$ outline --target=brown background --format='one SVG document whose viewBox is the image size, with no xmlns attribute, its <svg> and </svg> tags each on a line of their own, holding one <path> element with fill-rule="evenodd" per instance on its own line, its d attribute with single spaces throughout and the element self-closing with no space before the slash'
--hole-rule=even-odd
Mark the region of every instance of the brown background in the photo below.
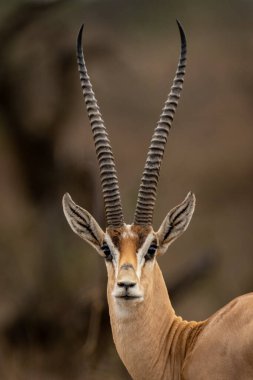
<svg viewBox="0 0 253 380">
<path fill-rule="evenodd" d="M 180 45 L 175 19 L 179 18 L 186 31 L 189 49 L 187 75 L 183 94 L 168 143 L 162 167 L 153 227 L 158 228 L 166 213 L 184 198 L 189 190 L 195 191 L 197 206 L 189 231 L 159 260 L 177 313 L 188 319 L 204 319 L 234 297 L 253 290 L 253 240 L 252 229 L 253 201 L 253 136 L 252 115 L 253 79 L 253 2 L 244 0 L 221 1 L 105 1 L 14 1 L 2 3 L 0 7 L 0 188 L 1 202 L 0 235 L 0 378 L 4 380 L 43 379 L 128 379 L 112 343 L 105 298 L 106 276 L 103 260 L 71 232 L 63 216 L 61 199 L 64 192 L 70 192 L 74 200 L 90 211 L 104 227 L 103 207 L 95 151 L 80 88 L 75 58 L 75 40 L 81 23 L 85 23 L 84 47 L 87 65 L 110 136 L 116 161 L 126 221 L 132 221 L 139 184 L 150 139 L 175 73 Z"/>
</svg>

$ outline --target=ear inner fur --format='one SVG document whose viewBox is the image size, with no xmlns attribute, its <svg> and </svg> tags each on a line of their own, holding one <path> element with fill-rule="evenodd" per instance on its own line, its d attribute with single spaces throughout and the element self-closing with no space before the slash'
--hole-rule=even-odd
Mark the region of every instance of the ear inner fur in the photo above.
<svg viewBox="0 0 253 380">
<path fill-rule="evenodd" d="M 92 216 L 85 210 L 76 204 L 72 199 L 68 193 L 63 196 L 63 207 L 64 213 L 69 224 L 72 230 L 78 235 L 82 238 L 87 241 L 98 250 L 101 255 L 100 249 L 104 238 L 104 233 L 98 224 Z"/>
</svg>

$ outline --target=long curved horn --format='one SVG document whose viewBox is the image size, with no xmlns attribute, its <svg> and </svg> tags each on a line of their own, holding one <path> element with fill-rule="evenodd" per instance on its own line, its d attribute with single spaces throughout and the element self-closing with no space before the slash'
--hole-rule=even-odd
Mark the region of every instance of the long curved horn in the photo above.
<svg viewBox="0 0 253 380">
<path fill-rule="evenodd" d="M 77 60 L 82 90 L 92 130 L 98 160 L 99 164 L 103 195 L 105 207 L 106 217 L 108 227 L 121 227 L 124 223 L 119 188 L 115 165 L 111 147 L 107 132 L 95 97 L 85 64 L 82 46 L 82 40 L 83 24 L 77 37 Z"/>
<path fill-rule="evenodd" d="M 152 223 L 154 206 L 155 204 L 157 188 L 159 177 L 160 168 L 168 135 L 170 130 L 180 95 L 183 86 L 186 63 L 186 54 L 187 50 L 186 43 L 186 38 L 181 24 L 177 20 L 181 41 L 181 52 L 176 73 L 171 90 L 165 103 L 159 122 L 158 122 L 151 140 L 151 144 L 149 149 L 138 195 L 136 209 L 134 219 L 134 225 L 149 225 Z"/>
</svg>

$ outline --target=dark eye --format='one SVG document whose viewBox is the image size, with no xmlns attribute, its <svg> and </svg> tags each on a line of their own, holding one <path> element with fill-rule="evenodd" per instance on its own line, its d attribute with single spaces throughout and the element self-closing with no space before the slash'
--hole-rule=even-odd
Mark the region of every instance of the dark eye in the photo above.
<svg viewBox="0 0 253 380">
<path fill-rule="evenodd" d="M 157 247 L 156 243 L 152 243 L 149 248 L 144 258 L 145 258 L 146 261 L 151 260 L 154 258 L 157 248 Z"/>
<path fill-rule="evenodd" d="M 113 257 L 111 253 L 110 249 L 106 243 L 102 243 L 104 244 L 101 247 L 102 251 L 104 252 L 106 261 L 112 261 L 113 259 Z"/>
</svg>

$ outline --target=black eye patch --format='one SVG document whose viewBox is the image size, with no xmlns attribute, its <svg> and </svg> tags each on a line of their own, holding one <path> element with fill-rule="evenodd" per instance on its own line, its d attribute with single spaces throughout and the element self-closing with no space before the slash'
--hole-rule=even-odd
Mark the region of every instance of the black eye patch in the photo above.
<svg viewBox="0 0 253 380">
<path fill-rule="evenodd" d="M 108 247 L 107 243 L 104 242 L 102 246 L 101 245 L 101 250 L 104 252 L 106 261 L 112 261 L 113 259 L 113 257 L 110 250 L 109 245 Z"/>
<path fill-rule="evenodd" d="M 144 257 L 145 261 L 152 260 L 154 258 L 157 248 L 158 248 L 156 242 L 154 242 L 156 241 L 152 242 L 148 249 L 148 250 L 145 256 Z"/>
</svg>

